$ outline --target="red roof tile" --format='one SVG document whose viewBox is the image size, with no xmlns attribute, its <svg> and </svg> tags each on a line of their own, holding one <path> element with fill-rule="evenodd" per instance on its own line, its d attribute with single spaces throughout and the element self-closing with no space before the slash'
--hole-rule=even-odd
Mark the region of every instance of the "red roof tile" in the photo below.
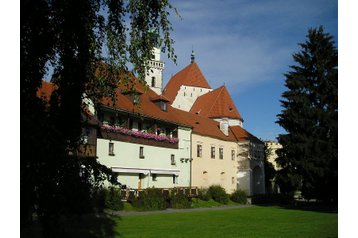
<svg viewBox="0 0 358 238">
<path fill-rule="evenodd" d="M 219 88 L 205 94 L 197 98 L 190 111 L 190 112 L 198 114 L 205 117 L 214 118 L 226 117 L 234 119 L 238 119 L 243 120 L 234 103 L 230 95 L 225 86 L 218 87 Z"/>
<path fill-rule="evenodd" d="M 220 123 L 211 119 L 194 114 L 174 108 L 175 113 L 182 118 L 180 119 L 185 122 L 185 124 L 192 126 L 192 129 L 193 133 L 218 139 L 228 141 L 236 141 L 236 139 L 233 133 L 229 128 L 229 132 L 227 137 L 220 129 Z"/>
<path fill-rule="evenodd" d="M 116 89 L 116 97 L 114 103 L 111 97 L 105 97 L 101 100 L 101 104 L 105 106 L 112 107 L 124 111 L 132 113 L 138 113 L 144 116 L 155 119 L 169 122 L 180 125 L 190 126 L 183 121 L 181 117 L 177 115 L 175 109 L 168 105 L 167 107 L 167 111 L 162 111 L 160 107 L 154 103 L 153 99 L 161 98 L 161 97 L 149 88 L 144 94 L 138 95 L 140 104 L 134 106 L 133 102 L 132 95 L 128 94 L 126 95 L 122 93 L 123 86 L 119 86 L 121 87 Z M 144 86 L 137 79 L 133 81 L 137 90 L 144 90 Z"/>
<path fill-rule="evenodd" d="M 252 141 L 258 143 L 265 143 L 259 139 L 255 136 L 250 133 L 241 127 L 239 126 L 231 126 L 230 128 L 233 133 L 239 142 L 248 141 Z"/>
<path fill-rule="evenodd" d="M 57 90 L 57 86 L 50 82 L 44 81 L 43 80 L 41 86 L 37 91 L 37 97 L 41 98 L 46 101 L 49 102 L 52 93 L 56 88 Z"/>
<path fill-rule="evenodd" d="M 115 102 L 109 97 L 104 97 L 101 101 L 102 105 L 115 108 L 121 110 L 132 113 L 139 113 L 144 116 L 185 126 L 192 127 L 193 133 L 227 141 L 236 141 L 236 138 L 233 132 L 229 128 L 229 135 L 227 136 L 221 131 L 219 122 L 213 120 L 202 116 L 187 112 L 174 108 L 169 105 L 167 107 L 167 111 L 162 111 L 153 101 L 153 99 L 157 99 L 162 96 L 156 94 L 153 90 L 149 89 L 143 94 L 139 95 L 140 101 L 140 105 L 133 105 L 130 94 L 125 95 L 122 92 L 125 87 L 124 84 L 115 90 L 116 94 Z M 38 96 L 45 95 L 48 99 L 56 86 L 51 83 L 43 81 L 42 86 L 38 91 Z M 138 80 L 134 78 L 134 85 L 138 91 L 145 91 L 143 86 Z M 162 97 L 162 99 L 166 97 Z"/>
<path fill-rule="evenodd" d="M 211 89 L 211 88 L 195 61 L 173 76 L 169 81 L 163 91 L 163 95 L 167 97 L 171 102 L 173 102 L 179 90 L 182 85 L 198 87 Z"/>
<path fill-rule="evenodd" d="M 151 100 L 154 102 L 159 101 L 170 102 L 169 99 L 168 100 L 165 96 L 161 95 L 156 95 L 158 96 L 151 97 Z"/>
</svg>

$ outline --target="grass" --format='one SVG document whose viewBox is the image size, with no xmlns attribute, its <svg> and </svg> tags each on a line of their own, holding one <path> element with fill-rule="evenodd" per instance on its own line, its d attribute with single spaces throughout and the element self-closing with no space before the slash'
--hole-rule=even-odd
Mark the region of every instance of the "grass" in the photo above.
<svg viewBox="0 0 358 238">
<path fill-rule="evenodd" d="M 212 207 L 225 206 L 225 204 L 222 204 L 211 199 L 208 201 L 206 201 L 194 198 L 192 204 L 192 208 L 208 207 Z M 124 205 L 123 210 L 126 211 L 140 211 L 140 210 L 134 207 L 129 203 L 128 202 L 124 202 L 123 205 Z M 230 199 L 227 205 L 237 205 L 239 204 L 232 201 Z M 111 210 L 108 209 L 107 210 L 110 214 Z"/>
<path fill-rule="evenodd" d="M 208 207 L 215 207 L 229 205 L 239 205 L 239 204 L 234 202 L 230 200 L 229 200 L 228 204 L 224 204 L 217 202 L 212 199 L 211 199 L 208 201 L 206 201 L 194 198 L 193 201 L 192 206 L 193 208 Z"/>
<path fill-rule="evenodd" d="M 274 207 L 249 207 L 218 211 L 196 211 L 188 213 L 160 214 L 136 216 L 128 216 L 113 218 L 116 223 L 115 228 L 115 234 L 119 237 L 127 238 L 136 237 L 156 237 L 226 237 L 326 237 L 338 237 L 338 214 L 286 209 Z"/>
</svg>

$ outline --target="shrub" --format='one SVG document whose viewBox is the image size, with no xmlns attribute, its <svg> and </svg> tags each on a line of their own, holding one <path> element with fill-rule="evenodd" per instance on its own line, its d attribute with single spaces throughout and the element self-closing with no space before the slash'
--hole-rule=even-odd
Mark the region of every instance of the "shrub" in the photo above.
<svg viewBox="0 0 358 238">
<path fill-rule="evenodd" d="M 225 204 L 227 204 L 229 201 L 229 197 L 224 188 L 219 185 L 213 185 L 209 187 L 208 192 L 208 193 L 213 200 L 220 203 Z"/>
<path fill-rule="evenodd" d="M 121 199 L 121 193 L 120 189 L 112 187 L 107 188 L 103 189 L 104 201 L 104 203 L 105 207 L 110 209 L 118 211 L 123 209 L 123 203 Z"/>
<path fill-rule="evenodd" d="M 171 203 L 171 207 L 174 208 L 180 209 L 189 208 L 191 207 L 191 203 L 188 197 L 183 194 L 173 192 L 170 199 Z"/>
<path fill-rule="evenodd" d="M 164 197 L 160 189 L 152 188 L 148 188 L 133 202 L 133 206 L 137 207 L 138 209 L 145 210 L 162 210 L 166 208 L 166 202 Z"/>
<path fill-rule="evenodd" d="M 198 189 L 198 198 L 205 201 L 209 201 L 211 197 L 209 193 L 208 194 L 208 189 L 206 188 L 202 188 Z"/>
<path fill-rule="evenodd" d="M 247 202 L 247 195 L 245 191 L 241 190 L 237 190 L 235 191 L 231 194 L 230 199 L 235 202 L 241 204 L 246 204 Z"/>
</svg>

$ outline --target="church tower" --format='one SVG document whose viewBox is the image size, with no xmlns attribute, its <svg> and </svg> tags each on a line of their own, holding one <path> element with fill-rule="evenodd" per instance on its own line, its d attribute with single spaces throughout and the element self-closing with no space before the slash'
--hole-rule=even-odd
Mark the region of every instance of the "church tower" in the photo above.
<svg viewBox="0 0 358 238">
<path fill-rule="evenodd" d="M 154 47 L 153 51 L 154 57 L 155 58 L 150 61 L 149 62 L 149 69 L 146 73 L 145 80 L 148 86 L 159 95 L 161 95 L 162 94 L 163 78 L 164 62 L 160 60 L 160 54 L 161 50 L 158 48 Z"/>
</svg>

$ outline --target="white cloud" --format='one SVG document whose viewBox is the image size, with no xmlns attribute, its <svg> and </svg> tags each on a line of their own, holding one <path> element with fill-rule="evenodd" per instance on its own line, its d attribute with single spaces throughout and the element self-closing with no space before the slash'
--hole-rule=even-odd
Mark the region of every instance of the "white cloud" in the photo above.
<svg viewBox="0 0 358 238">
<path fill-rule="evenodd" d="M 280 77 L 288 70 L 288 65 L 293 63 L 291 54 L 297 50 L 297 43 L 303 41 L 308 28 L 316 25 L 310 25 L 314 20 L 330 11 L 335 7 L 336 1 L 318 0 L 291 1 L 287 0 L 267 1 L 237 0 L 225 1 L 202 1 L 174 1 L 174 5 L 178 9 L 184 20 L 173 19 L 174 28 L 173 37 L 176 41 L 175 48 L 178 58 L 178 66 L 176 67 L 166 59 L 165 82 L 173 75 L 190 63 L 190 53 L 193 46 L 196 54 L 196 60 L 212 87 L 216 87 L 224 84 L 236 87 L 242 91 L 258 83 Z"/>
</svg>

